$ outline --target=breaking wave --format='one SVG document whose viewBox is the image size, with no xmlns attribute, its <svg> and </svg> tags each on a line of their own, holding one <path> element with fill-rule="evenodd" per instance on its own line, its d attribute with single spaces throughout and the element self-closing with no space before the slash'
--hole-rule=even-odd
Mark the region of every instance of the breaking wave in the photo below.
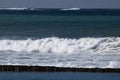
<svg viewBox="0 0 120 80">
<path fill-rule="evenodd" d="M 50 38 L 45 38 L 33 40 L 34 39 L 18 40 L 2 39 L 0 41 L 0 51 L 9 51 L 22 52 L 20 51 L 29 52 L 43 52 L 48 53 L 46 52 L 59 53 L 81 53 L 81 51 L 85 51 L 102 52 L 116 52 L 116 53 L 120 52 L 120 38 L 118 37 L 113 37 L 97 38 L 88 38 L 72 39 L 62 38 L 52 37 L 48 37 Z"/>
<path fill-rule="evenodd" d="M 46 8 L 28 8 L 24 7 L 22 8 L 0 8 L 0 10 L 42 10 L 40 9 L 45 10 L 49 10 Z M 61 9 L 57 8 L 59 9 L 53 9 L 56 10 L 80 10 L 80 8 L 65 8 Z M 52 7 L 51 9 L 53 10 Z"/>
<path fill-rule="evenodd" d="M 80 10 L 80 8 L 63 8 L 65 9 L 60 9 L 63 10 Z"/>
<path fill-rule="evenodd" d="M 0 10 L 26 10 L 30 8 L 28 8 L 0 8 Z"/>
</svg>

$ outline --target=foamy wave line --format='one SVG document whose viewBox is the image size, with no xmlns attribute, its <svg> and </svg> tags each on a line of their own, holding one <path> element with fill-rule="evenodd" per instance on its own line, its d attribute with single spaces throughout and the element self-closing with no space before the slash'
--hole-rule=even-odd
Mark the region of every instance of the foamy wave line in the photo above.
<svg viewBox="0 0 120 80">
<path fill-rule="evenodd" d="M 30 8 L 28 8 L 0 8 L 0 10 L 26 10 Z"/>
<path fill-rule="evenodd" d="M 45 38 L 33 40 L 31 39 L 22 40 L 18 40 L 2 39 L 0 41 L 0 51 L 9 51 L 22 52 L 20 51 L 29 52 L 43 52 L 48 53 L 46 52 L 59 53 L 81 53 L 83 51 L 101 52 L 114 52 L 119 53 L 120 51 L 120 37 L 113 37 L 97 38 L 88 38 L 72 39 L 62 38 L 52 37 L 48 37 L 50 38 Z"/>
<path fill-rule="evenodd" d="M 63 10 L 80 10 L 80 8 L 63 8 L 65 9 L 60 9 Z"/>
</svg>

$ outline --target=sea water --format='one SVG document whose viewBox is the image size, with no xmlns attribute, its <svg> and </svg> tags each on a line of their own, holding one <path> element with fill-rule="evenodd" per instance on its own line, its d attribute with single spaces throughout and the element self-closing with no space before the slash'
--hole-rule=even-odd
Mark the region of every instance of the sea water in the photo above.
<svg viewBox="0 0 120 80">
<path fill-rule="evenodd" d="M 90 73 L 76 72 L 72 73 L 74 72 L 0 72 L 0 80 L 119 80 L 120 78 L 120 74 L 118 73 Z"/>
<path fill-rule="evenodd" d="M 36 66 L 34 65 L 43 66 L 50 66 L 63 67 L 92 68 L 120 68 L 120 14 L 120 10 L 118 9 L 112 9 L 114 10 L 108 9 L 75 9 L 54 9 L 22 8 L 5 8 L 7 9 L 2 8 L 1 10 L 0 8 L 0 65 L 26 65 L 31 66 L 29 65 Z"/>
</svg>

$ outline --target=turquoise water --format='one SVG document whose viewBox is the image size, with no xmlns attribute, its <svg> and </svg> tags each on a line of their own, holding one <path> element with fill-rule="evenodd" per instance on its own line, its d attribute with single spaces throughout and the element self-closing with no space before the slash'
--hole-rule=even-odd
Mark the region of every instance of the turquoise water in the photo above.
<svg viewBox="0 0 120 80">
<path fill-rule="evenodd" d="M 77 72 L 0 72 L 0 80 L 120 80 L 120 73 L 91 73 Z"/>
<path fill-rule="evenodd" d="M 88 16 L 82 15 L 84 16 L 80 15 L 74 16 L 75 15 L 69 16 L 71 15 L 66 16 L 58 15 L 0 15 L 0 37 L 12 38 L 14 35 L 14 37 L 18 37 L 22 39 L 25 38 L 38 38 L 53 37 L 70 38 L 90 37 L 119 37 L 120 35 L 120 31 L 119 33 L 120 27 L 120 16 L 102 15 L 86 15 Z"/>
<path fill-rule="evenodd" d="M 63 11 L 59 9 L 36 9 L 32 10 L 28 9 L 29 10 L 0 10 L 0 37 L 11 38 L 14 36 L 15 37 L 23 39 L 24 38 L 37 38 L 37 39 L 41 38 L 52 37 L 69 38 L 73 38 L 90 37 L 119 37 L 120 35 L 120 10 L 118 9 L 119 10 L 94 9 L 85 9 L 73 11 Z"/>
</svg>

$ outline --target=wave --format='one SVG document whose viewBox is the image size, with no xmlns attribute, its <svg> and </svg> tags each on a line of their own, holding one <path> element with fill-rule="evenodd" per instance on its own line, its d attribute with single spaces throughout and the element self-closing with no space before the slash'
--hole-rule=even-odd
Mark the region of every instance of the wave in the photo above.
<svg viewBox="0 0 120 80">
<path fill-rule="evenodd" d="M 33 40 L 31 39 L 22 40 L 18 40 L 2 39 L 0 41 L 0 51 L 8 51 L 23 52 L 21 51 L 26 52 L 41 52 L 50 53 L 48 52 L 57 53 L 82 53 L 82 51 L 91 51 L 96 53 L 99 52 L 105 53 L 108 52 L 112 52 L 119 53 L 120 51 L 120 37 L 113 37 L 97 38 L 88 38 L 72 39 L 62 38 L 52 37 L 48 37 L 50 38 L 45 38 Z"/>
<path fill-rule="evenodd" d="M 63 10 L 80 10 L 80 8 L 63 8 L 65 9 L 60 9 Z"/>
<path fill-rule="evenodd" d="M 30 8 L 28 8 L 0 8 L 0 10 L 26 10 Z"/>
<path fill-rule="evenodd" d="M 22 8 L 0 8 L 0 10 L 80 10 L 80 8 L 62 8 L 64 9 L 56 8 L 28 8 L 24 7 Z"/>
<path fill-rule="evenodd" d="M 19 11 L 23 10 L 24 12 L 24 10 L 37 11 L 45 11 L 54 10 L 58 10 L 59 11 L 61 9 L 53 8 L 28 8 L 24 7 L 22 8 L 0 8 L 0 10 L 11 10 L 15 11 L 16 10 L 21 10 Z"/>
</svg>

